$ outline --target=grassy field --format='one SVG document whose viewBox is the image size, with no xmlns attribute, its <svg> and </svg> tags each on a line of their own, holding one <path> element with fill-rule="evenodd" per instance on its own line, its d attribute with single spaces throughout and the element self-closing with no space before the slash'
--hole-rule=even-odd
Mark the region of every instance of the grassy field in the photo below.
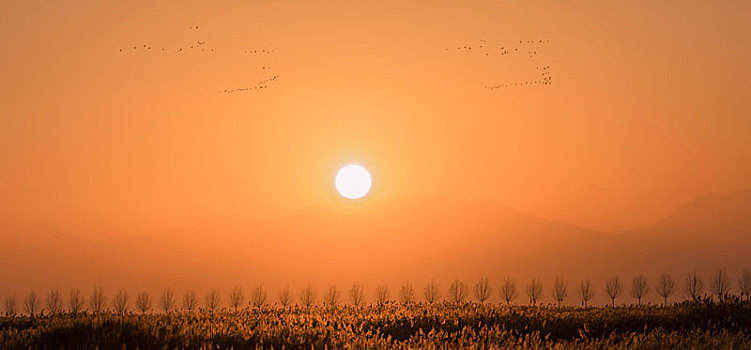
<svg viewBox="0 0 751 350">
<path fill-rule="evenodd" d="M 658 306 L 574 308 L 540 307 L 443 303 L 431 306 L 426 304 L 371 306 L 357 308 L 350 306 L 279 309 L 275 308 L 249 309 L 237 311 L 154 314 L 129 313 L 124 315 L 111 313 L 22 317 L 0 317 L 0 349 L 56 348 L 77 349 L 138 348 L 142 349 L 181 348 L 287 349 L 362 348 L 512 348 L 516 349 L 541 348 L 567 349 L 572 348 L 611 349 L 715 348 L 751 349 L 751 303 L 724 304 L 702 303 L 685 303 L 667 307 Z"/>
</svg>

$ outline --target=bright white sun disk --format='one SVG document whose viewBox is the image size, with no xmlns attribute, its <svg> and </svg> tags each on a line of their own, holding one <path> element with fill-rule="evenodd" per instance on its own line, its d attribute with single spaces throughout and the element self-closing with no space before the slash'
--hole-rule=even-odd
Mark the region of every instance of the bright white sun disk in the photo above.
<svg viewBox="0 0 751 350">
<path fill-rule="evenodd" d="M 336 176 L 335 183 L 337 191 L 344 197 L 350 199 L 357 199 L 366 195 L 370 190 L 372 183 L 370 175 L 366 169 L 358 165 L 349 165 L 340 169 Z"/>
</svg>

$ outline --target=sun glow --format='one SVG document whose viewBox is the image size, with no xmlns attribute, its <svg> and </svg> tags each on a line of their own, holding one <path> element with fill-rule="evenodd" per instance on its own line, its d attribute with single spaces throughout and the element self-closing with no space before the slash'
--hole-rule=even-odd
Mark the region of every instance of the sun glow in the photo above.
<svg viewBox="0 0 751 350">
<path fill-rule="evenodd" d="M 366 195 L 370 190 L 372 182 L 369 172 L 361 166 L 357 165 L 349 165 L 340 169 L 336 176 L 335 182 L 336 188 L 340 195 L 348 199 L 357 199 Z"/>
</svg>

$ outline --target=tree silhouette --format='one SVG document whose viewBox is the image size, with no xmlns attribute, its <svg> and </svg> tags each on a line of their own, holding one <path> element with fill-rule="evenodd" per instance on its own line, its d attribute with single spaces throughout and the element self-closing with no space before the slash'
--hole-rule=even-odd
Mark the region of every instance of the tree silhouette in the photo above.
<svg viewBox="0 0 751 350">
<path fill-rule="evenodd" d="M 62 308 L 62 299 L 59 290 L 55 289 L 50 291 L 47 295 L 46 304 L 48 311 L 53 315 L 57 314 L 57 313 L 61 312 Z"/>
<path fill-rule="evenodd" d="M 645 297 L 649 290 L 649 286 L 648 281 L 646 277 L 643 273 L 638 274 L 632 281 L 632 285 L 630 291 L 631 295 L 638 300 L 638 304 L 641 305 L 641 300 Z"/>
<path fill-rule="evenodd" d="M 663 306 L 667 306 L 667 298 L 671 296 L 675 289 L 675 282 L 672 276 L 667 273 L 663 273 L 660 278 L 656 287 L 657 294 L 663 297 L 664 301 Z"/>
<path fill-rule="evenodd" d="M 615 300 L 620 294 L 622 290 L 622 286 L 618 277 L 614 276 L 606 282 L 606 287 L 605 285 L 606 292 L 611 299 L 612 305 L 614 308 L 615 304 Z"/>
<path fill-rule="evenodd" d="M 504 284 L 501 290 L 502 299 L 506 301 L 507 305 L 510 305 L 510 302 L 514 300 L 518 293 L 516 287 L 516 282 L 512 278 L 508 277 L 504 279 Z"/>
<path fill-rule="evenodd" d="M 751 300 L 751 271 L 745 267 L 742 272 L 739 278 L 738 282 L 738 286 L 742 297 L 747 300 Z"/>
<path fill-rule="evenodd" d="M 324 299 L 324 304 L 330 307 L 335 307 L 338 303 L 340 299 L 340 293 L 336 284 L 331 284 L 333 285 L 330 285 L 325 294 Z"/>
<path fill-rule="evenodd" d="M 127 313 L 128 309 L 128 303 L 129 297 L 127 291 L 119 290 L 115 295 L 113 302 L 113 309 L 118 313 L 123 315 Z"/>
<path fill-rule="evenodd" d="M 183 308 L 189 312 L 193 312 L 195 308 L 196 308 L 198 304 L 198 300 L 196 294 L 193 290 L 189 290 L 191 291 L 187 291 L 183 297 Z"/>
<path fill-rule="evenodd" d="M 535 306 L 541 295 L 543 288 L 542 282 L 537 279 L 533 279 L 525 288 L 525 292 L 529 299 L 529 301 L 532 306 Z"/>
<path fill-rule="evenodd" d="M 161 294 L 160 299 L 160 306 L 162 310 L 166 313 L 168 313 L 173 309 L 175 304 L 174 297 L 174 293 L 172 289 L 167 289 Z"/>
<path fill-rule="evenodd" d="M 279 294 L 279 301 L 282 307 L 285 308 L 289 306 L 291 304 L 292 300 L 292 295 L 289 287 L 290 286 L 286 285 Z"/>
<path fill-rule="evenodd" d="M 151 309 L 151 302 L 149 294 L 145 292 L 140 292 L 137 294 L 136 301 L 136 305 L 137 309 L 141 311 L 142 314 L 144 314 Z"/>
<path fill-rule="evenodd" d="M 89 302 L 89 307 L 93 313 L 99 313 L 103 311 L 105 307 L 106 301 L 104 293 L 102 287 L 95 287 L 90 297 Z"/>
<path fill-rule="evenodd" d="M 698 272 L 694 271 L 688 274 L 684 282 L 684 291 L 686 295 L 690 297 L 694 301 L 698 301 L 702 295 L 704 290 L 704 283 L 700 276 L 696 273 Z"/>
<path fill-rule="evenodd" d="M 712 291 L 717 297 L 720 303 L 724 303 L 726 300 L 731 288 L 731 282 L 727 273 L 725 269 L 723 268 L 717 270 L 713 278 L 711 287 Z"/>
<path fill-rule="evenodd" d="M 457 303 L 462 303 L 466 297 L 467 292 L 467 288 L 461 280 L 455 279 L 451 284 L 448 291 L 449 297 L 452 302 Z"/>
<path fill-rule="evenodd" d="M 216 309 L 218 309 L 221 299 L 219 294 L 218 293 L 215 289 L 210 289 L 207 293 L 205 297 L 205 301 L 207 309 L 212 312 L 216 311 Z"/>
<path fill-rule="evenodd" d="M 401 287 L 400 294 L 400 298 L 403 304 L 406 305 L 411 303 L 414 301 L 415 295 L 414 289 L 409 281 L 408 281 Z"/>
<path fill-rule="evenodd" d="M 69 306 L 72 313 L 76 315 L 83 310 L 84 304 L 84 300 L 81 294 L 79 289 L 74 289 L 70 291 L 69 300 Z"/>
<path fill-rule="evenodd" d="M 439 289 L 437 285 L 434 280 L 431 280 L 425 287 L 423 291 L 423 295 L 427 303 L 431 305 L 435 303 L 438 299 L 440 294 Z"/>
<path fill-rule="evenodd" d="M 38 304 L 37 295 L 35 291 L 31 291 L 27 296 L 25 299 L 24 303 L 24 307 L 25 311 L 29 314 L 30 317 L 34 317 L 34 315 L 38 308 Z"/>
<path fill-rule="evenodd" d="M 309 285 L 307 286 L 301 290 L 300 295 L 300 301 L 302 305 L 309 309 L 315 302 L 315 292 L 312 286 Z"/>
<path fill-rule="evenodd" d="M 251 301 L 254 307 L 261 309 L 265 304 L 267 296 L 267 292 L 266 291 L 261 284 L 258 284 L 253 290 L 251 294 Z"/>
<path fill-rule="evenodd" d="M 489 285 L 488 277 L 480 278 L 475 286 L 474 292 L 477 299 L 482 305 L 487 300 L 488 300 L 492 291 Z"/>
<path fill-rule="evenodd" d="M 553 292 L 553 296 L 557 303 L 558 307 L 560 307 L 563 301 L 568 295 L 568 282 L 561 278 L 556 278 L 554 281 Z"/>
<path fill-rule="evenodd" d="M 96 287 L 86 303 L 79 289 L 71 289 L 66 305 L 71 314 L 76 315 L 83 311 L 86 304 L 93 313 L 103 312 L 106 301 L 101 287 Z M 734 286 L 725 269 L 716 270 L 709 288 L 720 303 L 727 302 Z M 705 284 L 695 270 L 686 275 L 681 288 L 689 299 L 696 301 L 701 299 Z M 667 306 L 669 299 L 681 285 L 676 286 L 676 280 L 668 273 L 662 273 L 653 288 L 663 300 L 663 306 Z M 644 273 L 640 273 L 634 278 L 628 291 L 637 301 L 638 305 L 642 305 L 643 300 L 650 291 L 649 281 Z M 44 300 L 44 306 L 48 312 L 53 315 L 64 312 L 64 305 L 59 290 L 55 289 L 49 292 Z M 474 297 L 482 305 L 489 300 L 493 290 L 489 283 L 488 277 L 481 277 L 473 286 Z M 467 298 L 467 288 L 461 280 L 455 279 L 448 289 L 448 300 L 454 303 L 463 303 Z M 740 296 L 743 300 L 751 300 L 751 270 L 745 268 L 737 279 Z M 524 289 L 531 306 L 536 306 L 542 297 L 543 285 L 539 279 L 533 279 Z M 552 295 L 558 306 L 562 306 L 568 294 L 568 282 L 562 278 L 556 278 L 552 287 Z M 498 295 L 509 305 L 518 295 L 515 280 L 506 277 Z M 595 291 L 589 278 L 580 282 L 578 294 L 582 305 L 586 308 L 595 296 Z M 354 283 L 347 295 L 353 306 L 360 307 L 366 304 L 364 287 L 359 283 Z M 618 277 L 614 276 L 605 283 L 605 289 L 613 307 L 623 288 Z M 120 289 L 112 300 L 113 310 L 122 315 L 128 312 L 128 293 Z M 24 311 L 33 317 L 40 311 L 39 300 L 35 292 L 30 292 L 24 300 Z M 433 304 L 439 300 L 439 289 L 433 279 L 422 290 L 426 303 Z M 167 313 L 174 310 L 175 305 L 173 289 L 168 289 L 161 294 L 159 307 Z M 341 295 L 336 285 L 330 285 L 324 298 L 324 305 L 335 307 L 340 303 Z M 143 314 L 147 313 L 152 307 L 150 296 L 145 292 L 140 292 L 137 296 L 135 302 L 137 309 Z M 411 284 L 408 280 L 400 290 L 399 299 L 405 305 L 414 302 L 415 294 Z M 251 294 L 251 304 L 256 307 L 264 307 L 266 299 L 266 291 L 259 284 Z M 236 312 L 240 309 L 245 297 L 240 287 L 236 287 L 230 295 L 230 304 Z M 388 286 L 381 284 L 376 288 L 375 303 L 380 306 L 388 302 Z M 312 287 L 308 286 L 299 295 L 302 306 L 311 307 L 315 299 Z M 198 304 L 195 292 L 189 291 L 184 296 L 182 305 L 188 311 L 193 311 Z M 219 307 L 219 296 L 213 288 L 206 296 L 206 307 L 213 312 Z M 288 285 L 279 294 L 280 305 L 285 309 L 294 301 Z M 16 312 L 16 300 L 14 295 L 5 296 L 5 314 L 12 317 Z"/>
<path fill-rule="evenodd" d="M 241 287 L 238 286 L 233 289 L 230 295 L 230 304 L 236 313 L 237 312 L 239 307 L 243 304 L 244 300 L 244 295 Z"/>
<path fill-rule="evenodd" d="M 389 297 L 389 293 L 388 286 L 385 284 L 379 284 L 376 289 L 376 301 L 379 306 L 382 306 L 388 301 Z"/>
<path fill-rule="evenodd" d="M 581 282 L 579 290 L 579 296 L 582 302 L 582 304 L 585 308 L 588 307 L 588 302 L 593 299 L 595 295 L 595 291 L 592 287 L 591 282 L 589 278 L 585 279 L 587 280 Z"/>
<path fill-rule="evenodd" d="M 5 305 L 6 315 L 10 317 L 14 317 L 16 313 L 16 301 L 15 294 L 11 294 L 7 296 L 6 296 L 4 302 L 5 300 Z"/>
<path fill-rule="evenodd" d="M 355 307 L 359 307 L 363 304 L 364 300 L 364 290 L 362 286 L 358 283 L 354 283 L 351 288 L 350 291 L 350 299 L 352 303 Z"/>
</svg>

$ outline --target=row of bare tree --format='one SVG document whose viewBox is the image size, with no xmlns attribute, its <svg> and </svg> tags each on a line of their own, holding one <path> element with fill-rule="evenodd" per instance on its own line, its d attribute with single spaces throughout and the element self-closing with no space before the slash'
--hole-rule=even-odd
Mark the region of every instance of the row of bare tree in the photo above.
<svg viewBox="0 0 751 350">
<path fill-rule="evenodd" d="M 39 313 L 57 314 L 66 311 L 75 314 L 83 311 L 88 303 L 88 310 L 96 314 L 107 310 L 106 298 L 102 288 L 94 288 L 87 304 L 79 289 L 72 290 L 69 295 L 66 310 L 60 290 L 52 290 L 47 294 L 43 308 L 36 292 L 30 292 L 23 301 L 23 308 L 27 314 L 33 316 Z M 257 285 L 250 293 L 248 303 L 241 287 L 234 288 L 229 296 L 229 306 L 236 311 L 247 305 L 260 308 L 267 304 L 267 292 L 262 285 Z M 725 269 L 718 269 L 713 276 L 708 289 L 719 302 L 725 302 L 732 294 L 733 284 Z M 696 301 L 706 296 L 705 283 L 695 271 L 688 274 L 683 281 L 683 291 L 688 299 Z M 676 292 L 676 282 L 670 273 L 660 275 L 654 288 L 656 293 L 663 299 L 663 304 L 667 306 L 669 298 Z M 640 305 L 651 289 L 647 276 L 642 273 L 632 279 L 628 292 Z M 449 286 L 446 301 L 463 304 L 469 298 L 469 288 L 457 278 Z M 484 276 L 475 283 L 472 290 L 476 300 L 482 304 L 489 300 L 493 291 L 488 278 Z M 532 279 L 523 289 L 531 306 L 537 305 L 542 297 L 543 283 L 538 279 Z M 157 310 L 168 313 L 177 309 L 178 301 L 172 289 L 166 289 L 159 297 Z M 499 289 L 500 298 L 509 305 L 518 295 L 516 280 L 507 277 Z M 553 299 L 559 307 L 568 298 L 568 281 L 562 278 L 555 278 L 552 289 Z M 616 275 L 606 281 L 604 289 L 613 306 L 625 287 Z M 112 311 L 123 314 L 130 311 L 129 294 L 120 289 L 111 300 Z M 751 299 L 751 271 L 744 269 L 737 282 L 739 297 L 746 300 Z M 578 296 L 582 306 L 587 307 L 596 294 L 590 278 L 580 282 Z M 359 307 L 365 305 L 365 288 L 356 282 L 347 293 L 352 306 Z M 424 301 L 431 304 L 441 301 L 440 287 L 431 280 L 422 290 Z M 398 301 L 407 305 L 417 301 L 416 291 L 410 282 L 406 282 L 398 291 Z M 325 306 L 336 306 L 341 303 L 341 293 L 336 285 L 331 285 L 325 291 L 322 301 Z M 215 311 L 221 307 L 221 296 L 214 288 L 204 294 L 204 305 L 207 311 Z M 310 307 L 317 303 L 316 291 L 311 285 L 300 290 L 298 297 L 301 306 Z M 152 312 L 152 300 L 148 293 L 140 292 L 135 297 L 136 311 L 143 313 Z M 191 313 L 199 307 L 199 301 L 195 292 L 191 290 L 182 295 L 182 309 Z M 382 305 L 391 301 L 389 287 L 382 283 L 375 290 L 376 305 Z M 293 304 L 293 295 L 289 287 L 285 287 L 278 295 L 278 305 L 286 308 Z M 5 297 L 5 314 L 11 316 L 16 315 L 16 299 L 14 294 Z"/>
</svg>

